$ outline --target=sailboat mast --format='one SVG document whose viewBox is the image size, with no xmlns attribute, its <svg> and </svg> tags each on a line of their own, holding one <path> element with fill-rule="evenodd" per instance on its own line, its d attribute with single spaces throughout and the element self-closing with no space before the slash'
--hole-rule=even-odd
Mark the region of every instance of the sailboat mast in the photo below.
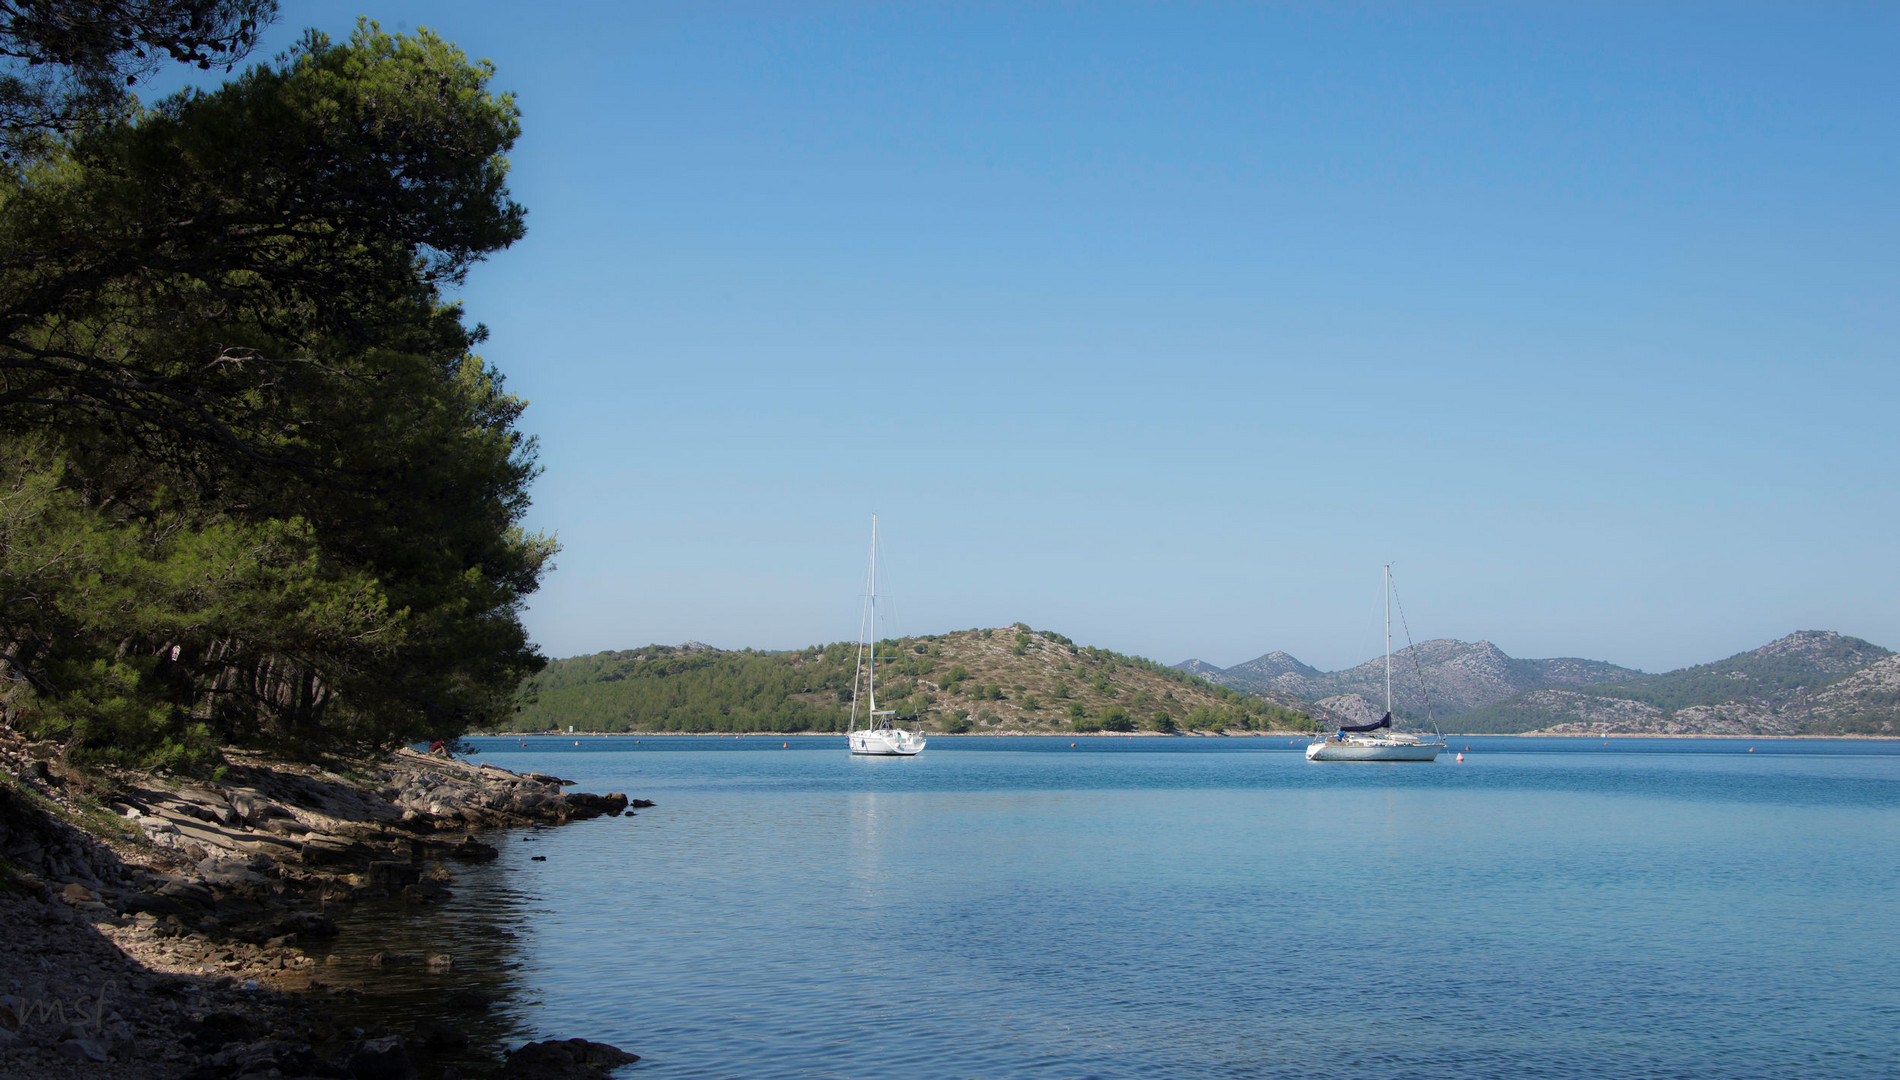
<svg viewBox="0 0 1900 1080">
<path fill-rule="evenodd" d="M 1385 634 L 1385 712 L 1390 715 L 1392 703 L 1391 694 L 1391 641 L 1390 624 L 1391 604 L 1390 565 L 1386 564 L 1384 568 Z"/>
<path fill-rule="evenodd" d="M 869 701 L 869 720 L 872 727 L 876 726 L 875 673 L 876 595 L 877 529 L 877 516 L 873 513 L 872 522 L 871 553 L 870 561 L 869 622 L 867 627 L 869 658 L 867 681 Z"/>
</svg>

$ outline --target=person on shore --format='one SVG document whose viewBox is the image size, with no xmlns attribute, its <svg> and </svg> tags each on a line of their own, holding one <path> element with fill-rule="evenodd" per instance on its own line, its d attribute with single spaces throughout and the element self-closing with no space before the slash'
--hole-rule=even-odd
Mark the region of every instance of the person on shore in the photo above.
<svg viewBox="0 0 1900 1080">
<path fill-rule="evenodd" d="M 445 741 L 438 739 L 431 744 L 428 754 L 449 757 L 453 756 L 449 750 Z"/>
</svg>

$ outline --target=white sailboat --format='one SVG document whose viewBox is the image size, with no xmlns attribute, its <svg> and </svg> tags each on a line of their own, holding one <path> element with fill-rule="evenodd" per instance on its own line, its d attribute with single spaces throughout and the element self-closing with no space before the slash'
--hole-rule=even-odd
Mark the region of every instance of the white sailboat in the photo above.
<svg viewBox="0 0 1900 1080">
<path fill-rule="evenodd" d="M 1431 740 L 1392 731 L 1391 653 L 1391 575 L 1389 563 L 1385 567 L 1385 620 L 1386 662 L 1385 713 L 1377 723 L 1355 726 L 1341 725 L 1336 732 L 1308 745 L 1304 756 L 1310 761 L 1434 761 L 1446 747 L 1441 735 Z"/>
<path fill-rule="evenodd" d="M 875 696 L 875 647 L 872 640 L 875 628 L 877 545 L 877 519 L 873 514 L 870 564 L 854 679 L 852 704 L 847 734 L 851 754 L 875 756 L 914 756 L 924 749 L 926 741 L 921 733 L 914 733 L 896 726 L 895 710 L 878 710 Z M 866 728 L 857 728 L 861 701 L 865 707 Z"/>
</svg>

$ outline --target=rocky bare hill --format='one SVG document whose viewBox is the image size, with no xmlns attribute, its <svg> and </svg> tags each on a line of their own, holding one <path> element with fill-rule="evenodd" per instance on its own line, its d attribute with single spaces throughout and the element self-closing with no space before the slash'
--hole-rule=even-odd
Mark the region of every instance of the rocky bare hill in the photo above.
<svg viewBox="0 0 1900 1080">
<path fill-rule="evenodd" d="M 1826 631 L 1802 631 L 1720 661 L 1665 673 L 1577 688 L 1548 688 L 1531 691 L 1459 717 L 1461 729 L 1476 732 L 1531 732 L 1610 734 L 1893 734 L 1900 715 L 1900 657 L 1864 640 Z"/>
<path fill-rule="evenodd" d="M 1473 643 L 1437 638 L 1395 652 L 1392 662 L 1392 690 L 1395 709 L 1402 718 L 1423 719 L 1428 711 L 1440 720 L 1500 702 L 1525 692 L 1544 688 L 1585 686 L 1640 677 L 1641 672 L 1600 661 L 1575 658 L 1515 659 L 1487 640 Z M 1197 661 L 1185 661 L 1206 679 L 1253 693 L 1275 693 L 1315 702 L 1319 707 L 1350 721 L 1362 708 L 1347 699 L 1352 695 L 1383 707 L 1387 672 L 1383 655 L 1346 670 L 1324 673 L 1278 650 L 1225 670 Z"/>
<path fill-rule="evenodd" d="M 1321 678 L 1323 673 L 1282 651 L 1275 651 L 1236 666 L 1223 673 L 1231 680 L 1230 684 L 1244 683 L 1272 686 L 1273 680 L 1288 677 L 1297 680 Z"/>
<path fill-rule="evenodd" d="M 933 732 L 1045 732 L 1157 730 L 1302 730 L 1313 723 L 1298 698 L 1272 689 L 1256 693 L 1234 689 L 1146 659 L 1077 644 L 1061 634 L 1017 625 L 880 641 L 877 647 L 878 704 L 915 718 L 911 726 Z M 843 731 L 856 672 L 856 644 L 838 644 L 775 653 L 661 646 L 556 660 L 527 687 L 513 730 L 563 729 L 570 724 L 583 731 Z"/>
<path fill-rule="evenodd" d="M 1218 676 L 1222 673 L 1222 669 L 1195 659 L 1192 659 L 1176 665 L 1176 669 L 1201 678 L 1207 678 L 1211 681 L 1217 681 L 1212 676 Z"/>
</svg>

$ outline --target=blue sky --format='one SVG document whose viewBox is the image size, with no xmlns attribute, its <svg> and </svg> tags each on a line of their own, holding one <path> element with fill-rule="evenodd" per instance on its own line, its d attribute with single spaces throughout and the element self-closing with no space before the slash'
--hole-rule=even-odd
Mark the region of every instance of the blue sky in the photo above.
<svg viewBox="0 0 1900 1080">
<path fill-rule="evenodd" d="M 1379 651 L 1379 564 L 1392 561 L 1415 637 L 1489 638 L 1515 656 L 1583 655 L 1656 671 L 1717 658 L 1800 628 L 1836 629 L 1900 648 L 1896 415 L 1900 407 L 1900 9 L 1889 5 L 1334 4 L 1050 5 L 286 3 L 272 51 L 310 25 L 343 37 L 359 12 L 393 29 L 427 26 L 493 63 L 525 113 L 511 187 L 530 210 L 528 239 L 475 271 L 463 296 L 542 442 L 534 525 L 557 533 L 565 550 L 527 619 L 551 656 L 687 639 L 775 649 L 855 636 L 869 514 L 881 514 L 887 634 L 1024 622 L 1118 650 L 1231 664 L 1279 647 L 1323 668 L 1351 665 Z"/>
</svg>

